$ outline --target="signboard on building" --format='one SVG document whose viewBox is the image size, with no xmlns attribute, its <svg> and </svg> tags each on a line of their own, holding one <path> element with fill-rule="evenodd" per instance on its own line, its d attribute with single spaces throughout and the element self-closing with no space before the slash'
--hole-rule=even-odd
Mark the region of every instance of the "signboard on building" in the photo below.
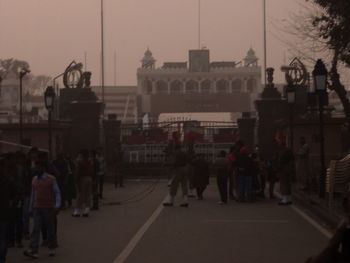
<svg viewBox="0 0 350 263">
<path fill-rule="evenodd" d="M 209 50 L 190 50 L 189 53 L 189 57 L 190 61 L 189 66 L 189 71 L 192 72 L 209 72 L 210 68 L 210 61 L 209 54 Z"/>
<path fill-rule="evenodd" d="M 148 110 L 151 116 L 159 116 L 161 113 L 168 112 L 184 113 L 191 112 L 247 112 L 251 111 L 250 104 L 250 94 L 246 93 L 224 94 L 217 93 L 215 94 L 173 94 L 169 96 L 165 94 L 156 94 L 149 96 L 150 102 Z"/>
</svg>

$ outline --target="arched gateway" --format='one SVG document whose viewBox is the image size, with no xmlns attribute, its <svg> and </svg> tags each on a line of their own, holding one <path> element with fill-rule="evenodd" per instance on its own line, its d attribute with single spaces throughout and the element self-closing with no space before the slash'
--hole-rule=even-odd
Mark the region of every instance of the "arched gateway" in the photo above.
<svg viewBox="0 0 350 263">
<path fill-rule="evenodd" d="M 189 51 L 189 62 L 165 62 L 161 68 L 156 68 L 154 59 L 151 51 L 148 48 L 142 60 L 142 65 L 137 72 L 138 86 L 137 90 L 138 100 L 137 110 L 139 120 L 147 113 L 150 118 L 157 119 L 161 113 L 209 112 L 224 112 L 237 113 L 254 111 L 253 102 L 261 91 L 261 67 L 257 64 L 258 59 L 252 49 L 249 50 L 243 61 L 237 63 L 233 61 L 225 62 L 210 62 L 210 54 L 208 49 Z"/>
</svg>

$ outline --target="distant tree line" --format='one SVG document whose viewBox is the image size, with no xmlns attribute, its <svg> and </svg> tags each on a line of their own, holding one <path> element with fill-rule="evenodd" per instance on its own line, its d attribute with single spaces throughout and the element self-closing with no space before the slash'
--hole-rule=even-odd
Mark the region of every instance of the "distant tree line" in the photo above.
<svg viewBox="0 0 350 263">
<path fill-rule="evenodd" d="M 38 75 L 28 74 L 23 80 L 25 92 L 34 95 L 42 95 L 47 85 L 52 79 L 50 76 L 44 75 Z M 21 60 L 12 58 L 8 59 L 0 59 L 0 78 L 3 80 L 11 76 L 19 76 L 20 70 L 24 68 L 30 70 L 30 66 L 28 62 Z"/>
</svg>

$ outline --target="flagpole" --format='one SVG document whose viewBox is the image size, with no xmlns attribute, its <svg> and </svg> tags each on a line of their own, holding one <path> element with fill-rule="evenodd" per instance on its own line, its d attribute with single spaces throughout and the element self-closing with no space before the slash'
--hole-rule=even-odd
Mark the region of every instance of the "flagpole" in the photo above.
<svg viewBox="0 0 350 263">
<path fill-rule="evenodd" d="M 263 18 L 264 36 L 264 84 L 266 88 L 267 80 L 266 74 L 267 64 L 267 45 L 266 28 L 267 28 L 266 23 L 266 0 L 263 0 Z"/>
<path fill-rule="evenodd" d="M 198 15 L 198 49 L 201 49 L 201 0 L 199 0 L 198 3 L 198 12 L 199 10 Z"/>
<path fill-rule="evenodd" d="M 117 57 L 116 59 L 116 51 L 114 51 L 114 86 L 117 86 L 117 79 L 116 81 L 117 76 L 116 61 Z"/>
<path fill-rule="evenodd" d="M 101 0 L 101 92 L 102 102 L 106 101 L 105 100 L 105 90 L 104 84 L 105 86 L 104 79 L 104 22 L 103 5 L 103 0 Z"/>
</svg>

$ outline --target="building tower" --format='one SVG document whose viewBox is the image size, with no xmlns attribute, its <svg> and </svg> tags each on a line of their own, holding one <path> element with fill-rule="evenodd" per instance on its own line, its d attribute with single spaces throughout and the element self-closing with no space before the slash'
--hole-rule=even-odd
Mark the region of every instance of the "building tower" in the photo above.
<svg viewBox="0 0 350 263">
<path fill-rule="evenodd" d="M 149 49 L 148 47 L 146 51 L 145 51 L 143 59 L 141 60 L 142 64 L 142 69 L 153 69 L 155 68 L 155 64 L 156 60 L 153 57 L 152 53 Z"/>
<path fill-rule="evenodd" d="M 247 67 L 254 67 L 258 66 L 258 59 L 256 55 L 255 56 L 255 51 L 251 48 L 250 48 L 247 53 L 246 57 L 244 59 L 244 66 Z"/>
</svg>

